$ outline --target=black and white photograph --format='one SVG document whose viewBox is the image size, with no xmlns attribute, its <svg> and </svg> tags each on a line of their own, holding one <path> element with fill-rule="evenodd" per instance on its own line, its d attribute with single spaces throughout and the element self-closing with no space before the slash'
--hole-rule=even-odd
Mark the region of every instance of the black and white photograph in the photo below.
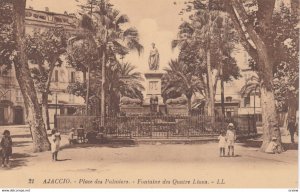
<svg viewBox="0 0 300 192">
<path fill-rule="evenodd" d="M 246 189 L 269 188 L 298 191 L 299 75 L 299 32 L 300 0 L 0 0 L 0 161 L 0 188 L 4 191 L 15 189 L 82 189 L 86 188 L 95 189 L 151 189 Z"/>
</svg>

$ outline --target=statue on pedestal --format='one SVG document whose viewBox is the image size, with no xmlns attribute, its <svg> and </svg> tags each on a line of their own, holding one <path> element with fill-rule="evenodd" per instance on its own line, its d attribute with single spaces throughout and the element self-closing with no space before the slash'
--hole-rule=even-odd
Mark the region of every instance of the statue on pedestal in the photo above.
<svg viewBox="0 0 300 192">
<path fill-rule="evenodd" d="M 159 69 L 159 53 L 153 42 L 152 44 L 152 48 L 150 52 L 148 63 L 149 65 L 149 69 L 153 71 L 153 70 L 155 71 Z"/>
</svg>

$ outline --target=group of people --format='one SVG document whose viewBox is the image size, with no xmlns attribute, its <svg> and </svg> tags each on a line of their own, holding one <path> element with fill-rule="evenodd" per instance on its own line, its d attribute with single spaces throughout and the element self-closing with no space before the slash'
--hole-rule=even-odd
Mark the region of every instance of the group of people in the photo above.
<svg viewBox="0 0 300 192">
<path fill-rule="evenodd" d="M 229 123 L 227 127 L 227 131 L 222 131 L 220 136 L 218 137 L 219 141 L 220 157 L 225 156 L 225 151 L 226 147 L 228 147 L 228 151 L 227 155 L 230 156 L 230 153 L 233 157 L 234 155 L 234 145 L 236 138 L 236 132 L 233 123 Z"/>
</svg>

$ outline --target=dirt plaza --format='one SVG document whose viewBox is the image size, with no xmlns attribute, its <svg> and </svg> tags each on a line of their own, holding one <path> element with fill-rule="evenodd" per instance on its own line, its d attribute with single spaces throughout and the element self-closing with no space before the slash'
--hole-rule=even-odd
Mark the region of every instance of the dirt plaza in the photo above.
<svg viewBox="0 0 300 192">
<path fill-rule="evenodd" d="M 237 143 L 235 149 L 237 154 L 233 157 L 219 157 L 219 151 L 217 142 L 209 142 L 201 144 L 162 144 L 158 142 L 154 144 L 126 145 L 119 144 L 101 145 L 80 144 L 69 146 L 65 135 L 62 136 L 62 148 L 58 155 L 58 161 L 54 163 L 51 159 L 51 152 L 32 153 L 32 144 L 29 130 L 25 128 L 10 128 L 13 138 L 13 156 L 11 162 L 11 168 L 2 168 L 0 172 L 1 178 L 6 178 L 4 183 L 0 181 L 2 187 L 9 187 L 17 184 L 21 187 L 60 187 L 82 187 L 86 188 L 95 187 L 101 188 L 120 187 L 182 187 L 186 188 L 245 187 L 287 187 L 285 188 L 297 187 L 298 183 L 298 144 L 290 144 L 289 135 L 282 135 L 284 145 L 288 150 L 281 154 L 266 154 L 259 151 L 260 139 L 249 140 L 242 143 Z"/>
</svg>

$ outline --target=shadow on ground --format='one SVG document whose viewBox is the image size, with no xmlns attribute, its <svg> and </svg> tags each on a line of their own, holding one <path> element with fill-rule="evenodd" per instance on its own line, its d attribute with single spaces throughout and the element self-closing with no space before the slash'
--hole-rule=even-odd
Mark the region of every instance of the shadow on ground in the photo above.
<svg viewBox="0 0 300 192">
<path fill-rule="evenodd" d="M 230 158 L 243 157 L 240 155 L 236 155 L 232 156 L 230 155 L 226 155 L 224 156 L 220 156 L 223 158 Z"/>
<path fill-rule="evenodd" d="M 15 169 L 20 167 L 27 166 L 28 158 L 32 157 L 36 157 L 25 153 L 13 153 L 12 158 L 10 160 L 10 168 L 1 168 L 5 170 Z"/>
<path fill-rule="evenodd" d="M 13 135 L 10 137 L 15 138 L 32 138 L 31 134 L 22 134 L 18 135 Z"/>
<path fill-rule="evenodd" d="M 242 145 L 240 146 L 247 147 L 256 148 L 260 148 L 262 144 L 262 141 L 260 140 L 249 140 L 245 139 L 247 140 L 242 140 L 238 142 Z"/>
<path fill-rule="evenodd" d="M 31 141 L 13 141 L 13 147 L 23 147 L 28 146 L 33 142 Z"/>
<path fill-rule="evenodd" d="M 61 161 L 61 162 L 65 161 L 69 161 L 73 159 L 58 159 L 55 161 Z"/>
<path fill-rule="evenodd" d="M 260 140 L 242 140 L 244 141 L 240 141 L 241 146 L 245 147 L 260 148 L 262 144 L 262 141 Z M 283 143 L 283 146 L 284 150 L 298 150 L 298 143 Z"/>
<path fill-rule="evenodd" d="M 285 150 L 298 150 L 298 143 L 283 143 L 283 146 Z"/>
<path fill-rule="evenodd" d="M 139 145 L 137 145 L 133 142 L 127 143 L 122 143 L 124 142 L 119 143 L 115 142 L 117 143 L 108 143 L 100 144 L 102 143 L 91 144 L 87 143 L 73 144 L 72 145 L 68 144 L 61 147 L 61 149 L 65 149 L 80 148 L 94 148 L 101 147 L 118 148 L 131 147 L 135 147 Z"/>
</svg>

